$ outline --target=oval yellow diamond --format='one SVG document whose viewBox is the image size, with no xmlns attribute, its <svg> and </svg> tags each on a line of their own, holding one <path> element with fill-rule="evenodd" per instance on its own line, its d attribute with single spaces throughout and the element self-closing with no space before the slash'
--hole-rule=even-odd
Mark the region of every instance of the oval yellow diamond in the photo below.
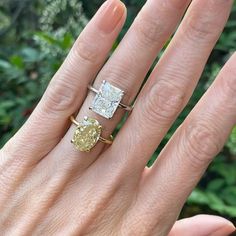
<svg viewBox="0 0 236 236">
<path fill-rule="evenodd" d="M 96 119 L 90 118 L 85 117 L 83 121 L 81 123 L 80 121 L 74 133 L 74 135 L 72 141 L 76 148 L 77 149 L 83 152 L 88 152 L 95 146 L 99 139 L 101 135 L 102 129 L 101 125 L 99 123 Z"/>
</svg>

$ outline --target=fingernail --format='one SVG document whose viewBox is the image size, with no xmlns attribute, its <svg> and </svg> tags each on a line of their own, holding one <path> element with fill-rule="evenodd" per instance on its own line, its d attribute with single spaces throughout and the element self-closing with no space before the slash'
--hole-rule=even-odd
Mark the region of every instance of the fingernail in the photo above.
<svg viewBox="0 0 236 236">
<path fill-rule="evenodd" d="M 107 34 L 111 33 L 116 27 L 124 14 L 125 10 L 125 5 L 119 0 L 107 0 L 103 5 L 101 8 L 101 13 L 100 18 L 98 22 L 98 26 L 101 30 L 102 31 Z"/>
<path fill-rule="evenodd" d="M 213 236 L 222 236 L 224 235 L 227 236 L 225 235 L 230 236 L 236 236 L 236 234 L 234 233 L 236 233 L 234 225 L 231 223 L 228 224 L 230 225 L 222 227 L 216 231 L 212 234 L 210 235 Z"/>
</svg>

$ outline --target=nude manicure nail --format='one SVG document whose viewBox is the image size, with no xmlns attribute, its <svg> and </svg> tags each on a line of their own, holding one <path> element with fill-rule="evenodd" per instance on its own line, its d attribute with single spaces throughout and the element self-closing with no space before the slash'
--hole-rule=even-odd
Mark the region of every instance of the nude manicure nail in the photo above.
<svg viewBox="0 0 236 236">
<path fill-rule="evenodd" d="M 125 11 L 125 7 L 123 3 L 119 0 L 108 0 L 104 3 L 103 7 L 98 24 L 98 26 L 104 33 L 108 34 L 112 32 L 116 27 L 120 21 Z"/>
</svg>

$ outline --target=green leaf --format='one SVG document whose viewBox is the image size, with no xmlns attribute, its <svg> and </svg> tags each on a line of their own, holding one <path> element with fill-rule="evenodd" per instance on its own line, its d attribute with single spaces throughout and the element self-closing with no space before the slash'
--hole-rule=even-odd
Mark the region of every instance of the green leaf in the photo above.
<svg viewBox="0 0 236 236">
<path fill-rule="evenodd" d="M 12 100 L 7 100 L 0 103 L 0 109 L 7 109 L 15 105 L 15 102 Z"/>
<path fill-rule="evenodd" d="M 222 200 L 223 198 L 225 202 L 230 205 L 235 206 L 236 206 L 236 186 L 229 186 L 222 190 L 222 194 L 221 192 Z"/>
<path fill-rule="evenodd" d="M 210 181 L 208 185 L 207 186 L 207 190 L 210 191 L 214 192 L 220 190 L 223 186 L 225 182 L 224 179 L 215 179 L 211 181 Z"/>
<path fill-rule="evenodd" d="M 211 206 L 223 206 L 224 204 L 224 203 L 216 194 L 212 192 L 207 192 L 206 190 L 206 195 Z"/>
<path fill-rule="evenodd" d="M 35 35 L 36 36 L 42 40 L 50 44 L 59 44 L 58 39 L 57 41 L 54 37 L 47 33 L 43 32 L 36 32 Z"/>
<path fill-rule="evenodd" d="M 195 189 L 192 193 L 188 199 L 188 202 L 189 204 L 206 205 L 213 210 L 218 212 L 222 214 L 227 214 L 232 217 L 236 217 L 236 207 L 228 205 L 225 204 L 220 197 L 219 197 L 215 194 L 210 192 L 199 190 L 201 189 Z"/>
<path fill-rule="evenodd" d="M 188 202 L 191 203 L 207 204 L 208 206 L 209 202 L 209 199 L 207 195 L 202 191 L 198 189 L 195 189 L 191 194 L 188 199 Z"/>
<path fill-rule="evenodd" d="M 72 45 L 73 40 L 74 40 L 71 34 L 67 33 L 67 35 L 66 33 L 61 43 L 62 48 L 67 49 L 69 49 Z"/>
<path fill-rule="evenodd" d="M 4 69 L 10 69 L 11 68 L 11 64 L 7 61 L 3 60 L 0 59 L 0 70 L 1 68 Z"/>
<path fill-rule="evenodd" d="M 236 181 L 236 174 L 235 167 L 234 165 L 230 165 L 225 163 L 216 163 L 216 164 L 211 166 L 210 170 L 222 176 L 225 180 L 228 185 L 231 185 L 235 183 Z"/>
<path fill-rule="evenodd" d="M 11 123 L 11 116 L 7 115 L 3 116 L 0 116 L 0 124 L 3 125 L 7 125 Z"/>
<path fill-rule="evenodd" d="M 34 48 L 26 47 L 27 48 L 23 48 L 21 51 L 22 54 L 25 62 L 33 63 L 38 61 L 40 56 L 39 52 L 35 49 Z"/>
<path fill-rule="evenodd" d="M 21 69 L 25 68 L 24 67 L 24 63 L 22 57 L 21 57 L 18 55 L 14 55 L 10 57 L 10 62 L 15 66 Z"/>
</svg>

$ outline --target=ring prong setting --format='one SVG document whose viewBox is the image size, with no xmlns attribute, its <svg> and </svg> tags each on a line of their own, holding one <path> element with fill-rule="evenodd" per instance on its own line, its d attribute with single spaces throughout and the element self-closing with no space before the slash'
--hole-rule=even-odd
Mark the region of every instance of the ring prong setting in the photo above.
<svg viewBox="0 0 236 236">
<path fill-rule="evenodd" d="M 108 82 L 105 80 L 103 80 L 100 88 L 98 92 L 94 98 L 92 103 L 91 110 L 98 114 L 107 119 L 111 119 L 119 106 L 124 95 L 124 91 L 112 85 Z"/>
</svg>

